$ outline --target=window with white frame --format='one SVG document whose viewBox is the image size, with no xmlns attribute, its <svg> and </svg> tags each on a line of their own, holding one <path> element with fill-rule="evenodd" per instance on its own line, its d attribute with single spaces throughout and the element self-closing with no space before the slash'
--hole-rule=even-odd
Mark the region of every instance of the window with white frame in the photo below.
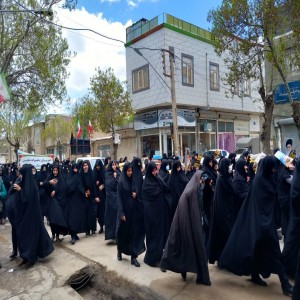
<svg viewBox="0 0 300 300">
<path fill-rule="evenodd" d="M 185 54 L 182 54 L 182 84 L 188 86 L 194 86 L 194 74 L 193 61 L 193 57 Z"/>
<path fill-rule="evenodd" d="M 220 89 L 219 82 L 219 65 L 215 63 L 210 62 L 209 65 L 210 86 L 210 90 L 217 91 L 221 90 Z"/>
<path fill-rule="evenodd" d="M 245 81 L 244 79 L 243 94 L 245 96 L 251 96 L 250 83 L 250 79 L 246 79 Z"/>
<path fill-rule="evenodd" d="M 145 65 L 145 66 L 139 68 L 132 71 L 132 85 L 133 93 L 144 91 L 144 90 L 149 89 L 149 65 Z"/>
</svg>

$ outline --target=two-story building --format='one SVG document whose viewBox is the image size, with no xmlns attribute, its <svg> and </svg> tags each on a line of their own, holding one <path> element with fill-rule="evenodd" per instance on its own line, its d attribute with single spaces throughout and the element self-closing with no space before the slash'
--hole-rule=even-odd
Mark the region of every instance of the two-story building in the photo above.
<svg viewBox="0 0 300 300">
<path fill-rule="evenodd" d="M 174 152 L 171 133 L 172 129 L 170 125 L 173 120 L 171 105 L 172 103 L 170 78 L 163 74 L 170 75 L 170 66 L 169 51 L 174 54 L 174 75 L 180 150 L 182 156 L 187 148 L 191 151 L 202 152 L 207 149 L 225 149 L 230 152 L 235 150 L 237 140 L 242 137 L 258 137 L 261 126 L 260 118 L 263 108 L 258 91 L 258 86 L 256 82 L 244 81 L 240 86 L 235 88 L 235 93 L 231 93 L 231 87 L 225 85 L 222 80 L 226 72 L 226 66 L 222 58 L 217 55 L 214 50 L 214 38 L 209 31 L 203 29 L 167 14 L 162 14 L 150 20 L 142 19 L 127 28 L 126 60 L 127 68 L 127 79 L 133 103 L 133 107 L 136 113 L 134 125 L 137 136 L 137 155 L 148 155 L 153 153 L 170 155 Z"/>
</svg>

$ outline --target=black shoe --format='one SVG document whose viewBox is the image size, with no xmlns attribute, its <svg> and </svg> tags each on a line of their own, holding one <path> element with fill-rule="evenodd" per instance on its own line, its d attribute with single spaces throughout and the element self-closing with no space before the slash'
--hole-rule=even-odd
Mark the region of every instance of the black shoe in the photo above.
<svg viewBox="0 0 300 300">
<path fill-rule="evenodd" d="M 256 284 L 262 286 L 267 286 L 267 283 L 261 279 L 259 275 L 251 275 L 251 281 Z"/>
<path fill-rule="evenodd" d="M 117 257 L 118 260 L 121 261 L 122 261 L 122 253 L 120 252 L 118 252 Z"/>
<path fill-rule="evenodd" d="M 134 265 L 136 267 L 140 267 L 140 263 L 138 262 L 136 258 L 132 258 L 131 261 L 131 265 Z"/>
<path fill-rule="evenodd" d="M 165 274 L 166 270 L 166 269 L 160 267 L 161 272 L 164 272 Z"/>
<path fill-rule="evenodd" d="M 86 232 L 86 237 L 90 236 L 90 232 Z"/>
<path fill-rule="evenodd" d="M 51 239 L 54 244 L 55 242 L 55 236 L 53 235 Z"/>
<path fill-rule="evenodd" d="M 62 242 L 64 238 L 59 238 L 59 235 L 56 235 L 56 241 L 58 242 Z"/>
<path fill-rule="evenodd" d="M 104 232 L 102 227 L 98 232 L 98 234 L 102 234 Z"/>
<path fill-rule="evenodd" d="M 18 267 L 19 266 L 22 266 L 26 264 L 27 264 L 28 260 L 24 259 L 19 263 Z"/>
<path fill-rule="evenodd" d="M 211 286 L 211 282 L 209 280 L 208 282 L 204 281 L 199 277 L 197 276 L 196 280 L 196 284 L 200 284 L 208 286 Z"/>
<path fill-rule="evenodd" d="M 71 243 L 73 246 L 76 242 L 75 238 L 72 238 Z"/>
<path fill-rule="evenodd" d="M 185 280 L 186 282 L 187 274 L 186 272 L 181 272 L 181 276 L 184 282 Z"/>
<path fill-rule="evenodd" d="M 96 234 L 96 232 L 94 231 L 92 231 L 92 236 L 95 236 Z"/>
<path fill-rule="evenodd" d="M 80 239 L 76 233 L 74 236 L 74 239 L 77 241 Z"/>
<path fill-rule="evenodd" d="M 293 286 L 288 282 L 286 283 L 281 285 L 283 294 L 287 296 L 292 297 L 293 293 Z"/>
<path fill-rule="evenodd" d="M 18 253 L 17 254 L 17 250 L 13 250 L 12 254 L 10 256 L 11 261 L 12 260 L 17 257 Z"/>
</svg>

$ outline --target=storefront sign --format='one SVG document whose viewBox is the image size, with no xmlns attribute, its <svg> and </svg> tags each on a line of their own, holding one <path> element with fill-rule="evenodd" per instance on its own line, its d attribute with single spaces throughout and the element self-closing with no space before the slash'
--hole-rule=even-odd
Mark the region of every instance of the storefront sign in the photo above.
<svg viewBox="0 0 300 300">
<path fill-rule="evenodd" d="M 134 128 L 135 130 L 139 130 L 153 128 L 157 128 L 158 126 L 158 115 L 157 111 L 149 111 L 151 112 L 146 112 L 141 114 L 137 114 L 135 115 Z"/>
<path fill-rule="evenodd" d="M 289 102 L 289 99 L 287 90 L 284 84 L 281 84 L 276 87 L 274 91 L 274 98 L 275 104 L 280 104 Z M 300 101 L 300 81 L 295 81 L 293 82 L 289 82 L 288 84 L 292 98 L 295 101 Z"/>
<path fill-rule="evenodd" d="M 248 136 L 249 134 L 249 121 L 239 120 L 234 120 L 234 129 L 235 135 L 244 135 Z"/>
<path fill-rule="evenodd" d="M 195 110 L 181 109 L 177 109 L 177 116 L 178 126 L 191 127 L 197 126 L 196 125 Z M 158 125 L 159 127 L 163 127 L 170 126 L 170 123 L 173 122 L 173 118 L 172 111 L 171 109 L 167 109 L 163 110 L 159 110 L 158 113 Z"/>
</svg>

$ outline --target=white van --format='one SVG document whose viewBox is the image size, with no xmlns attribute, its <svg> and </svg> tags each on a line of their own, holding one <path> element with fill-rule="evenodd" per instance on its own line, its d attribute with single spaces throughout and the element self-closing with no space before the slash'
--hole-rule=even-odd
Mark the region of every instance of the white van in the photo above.
<svg viewBox="0 0 300 300">
<path fill-rule="evenodd" d="M 78 161 L 83 161 L 88 160 L 90 162 L 92 170 L 94 168 L 96 161 L 96 160 L 101 159 L 104 166 L 104 164 L 105 158 L 103 157 L 79 157 L 76 159 L 76 163 L 80 162 Z"/>
</svg>

